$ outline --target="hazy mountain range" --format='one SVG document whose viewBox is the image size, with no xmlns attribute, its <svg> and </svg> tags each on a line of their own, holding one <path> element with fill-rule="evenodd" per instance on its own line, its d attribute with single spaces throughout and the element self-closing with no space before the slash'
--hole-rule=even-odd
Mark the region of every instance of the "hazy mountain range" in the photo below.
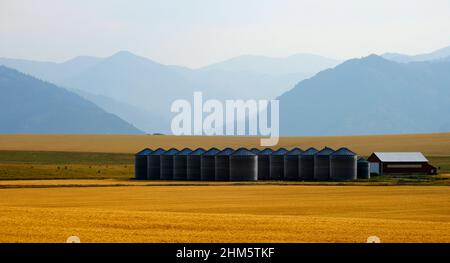
<svg viewBox="0 0 450 263">
<path fill-rule="evenodd" d="M 50 83 L 39 80 L 19 72 L 15 70 L 0 66 L 0 88 L 1 92 L 0 101 L 0 133 L 30 133 L 85 134 L 138 134 L 142 132 L 126 122 L 114 115 L 106 112 L 91 102 L 65 89 L 56 86 Z"/>
<path fill-rule="evenodd" d="M 255 99 L 280 97 L 282 135 L 312 135 L 388 133 L 404 133 L 450 131 L 450 125 L 447 120 L 449 109 L 449 80 L 450 46 L 431 53 L 412 56 L 392 53 L 358 59 L 352 59 L 344 62 L 309 54 L 300 54 L 282 58 L 273 58 L 261 56 L 241 56 L 217 63 L 198 69 L 166 65 L 123 51 L 105 58 L 83 56 L 59 63 L 0 58 L 0 64 L 53 83 L 81 96 L 87 102 L 124 123 L 149 133 L 169 132 L 170 122 L 174 114 L 170 112 L 170 104 L 177 99 L 187 99 L 192 102 L 193 91 L 203 91 L 205 99 Z M 124 133 L 123 128 L 108 133 Z M 140 132 L 132 127 L 130 133 Z M 7 92 L 8 97 L 15 95 Z"/>
<path fill-rule="evenodd" d="M 334 68 L 322 71 L 312 78 L 302 81 L 291 90 L 280 96 L 280 113 L 281 133 L 287 135 L 337 135 L 407 133 L 436 132 L 450 131 L 450 65 L 450 60 L 441 60 L 430 62 L 399 63 L 387 60 L 379 56 L 372 55 L 364 58 L 349 60 Z"/>
<path fill-rule="evenodd" d="M 413 55 L 413 56 L 397 53 L 386 53 L 382 55 L 383 58 L 401 63 L 416 62 L 430 61 L 449 58 L 450 56 L 450 46 L 435 51 L 430 53 L 425 54 Z"/>
<path fill-rule="evenodd" d="M 222 99 L 273 98 L 288 90 L 301 80 L 312 76 L 321 70 L 337 65 L 339 61 L 312 55 L 304 54 L 283 58 L 271 58 L 260 56 L 244 56 L 214 64 L 210 66 L 195 70 L 178 66 L 170 66 L 161 64 L 125 51 L 121 51 L 107 58 L 79 57 L 62 63 L 40 62 L 23 60 L 0 58 L 0 64 L 13 68 L 72 90 L 76 92 L 100 106 L 105 110 L 127 120 L 140 129 L 150 132 L 168 132 L 171 117 L 170 106 L 175 99 L 185 99 L 192 100 L 193 91 L 203 91 L 205 99 L 209 98 Z M 136 115 L 130 116 L 132 111 L 136 111 Z"/>
<path fill-rule="evenodd" d="M 333 67 L 340 63 L 340 61 L 311 54 L 297 54 L 283 58 L 278 58 L 259 56 L 245 55 L 233 58 L 201 68 L 201 70 L 205 71 L 218 70 L 232 72 L 254 72 L 277 76 L 278 75 L 300 74 L 304 73 L 305 77 L 318 72 L 324 69 Z"/>
</svg>

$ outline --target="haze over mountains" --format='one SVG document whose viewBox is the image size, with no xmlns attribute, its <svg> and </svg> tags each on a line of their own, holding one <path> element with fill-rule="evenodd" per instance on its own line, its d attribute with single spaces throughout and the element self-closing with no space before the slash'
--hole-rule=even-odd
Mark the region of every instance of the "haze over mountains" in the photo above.
<svg viewBox="0 0 450 263">
<path fill-rule="evenodd" d="M 324 69 L 333 67 L 340 63 L 341 61 L 311 54 L 297 54 L 283 58 L 276 58 L 263 56 L 245 55 L 233 58 L 201 68 L 201 70 L 207 71 L 218 70 L 232 72 L 252 72 L 263 73 L 269 75 L 278 75 L 299 74 L 303 73 L 305 77 L 309 77 L 318 72 Z"/>
<path fill-rule="evenodd" d="M 450 131 L 449 115 L 450 89 L 450 46 L 428 54 L 412 56 L 393 53 L 386 53 L 380 56 L 373 55 L 359 59 L 351 59 L 339 65 L 339 61 L 309 54 L 299 54 L 284 58 L 273 58 L 261 56 L 241 56 L 217 63 L 198 69 L 166 65 L 123 51 L 106 58 L 88 57 L 78 57 L 63 63 L 43 62 L 0 58 L 0 63 L 65 88 L 80 95 L 117 119 L 121 119 L 148 133 L 170 133 L 170 122 L 175 113 L 170 113 L 170 104 L 177 99 L 185 99 L 192 101 L 193 91 L 203 91 L 205 99 L 262 99 L 280 97 L 281 135 L 340 135 L 431 132 Z M 117 130 L 108 132 L 123 133 L 126 125 Z M 137 128 L 129 133 L 138 132 Z"/>
<path fill-rule="evenodd" d="M 229 60 L 196 70 L 178 66 L 167 66 L 125 51 L 121 51 L 107 58 L 83 57 L 78 57 L 63 63 L 52 63 L 0 58 L 0 64 L 5 65 L 72 90 L 78 93 L 108 111 L 128 121 L 140 129 L 150 132 L 169 132 L 171 116 L 170 105 L 177 99 L 185 99 L 192 100 L 193 91 L 203 91 L 205 98 L 224 99 L 273 98 L 293 87 L 298 81 L 311 76 L 321 70 L 337 65 L 338 61 L 317 56 L 304 54 L 285 58 L 271 58 L 259 56 L 247 56 Z M 134 118 L 130 118 L 130 112 L 136 111 Z"/>
<path fill-rule="evenodd" d="M 281 133 L 287 135 L 335 135 L 380 134 L 438 132 L 450 131 L 450 65 L 450 61 L 399 63 L 387 60 L 379 56 L 372 55 L 364 58 L 348 60 L 335 68 L 322 71 L 312 78 L 302 81 L 293 89 L 279 97 L 280 101 L 280 113 Z"/>
<path fill-rule="evenodd" d="M 430 53 L 414 55 L 413 56 L 397 53 L 386 53 L 382 55 L 383 58 L 401 63 L 416 62 L 430 61 L 449 58 L 450 56 L 450 46 L 448 47 L 442 48 L 437 50 Z"/>
<path fill-rule="evenodd" d="M 106 112 L 91 102 L 84 99 L 78 95 L 49 83 L 34 78 L 4 66 L 0 66 L 0 89 L 1 93 L 0 100 L 0 133 L 41 133 L 64 134 L 138 134 L 142 132 L 126 122 L 114 115 Z"/>
</svg>

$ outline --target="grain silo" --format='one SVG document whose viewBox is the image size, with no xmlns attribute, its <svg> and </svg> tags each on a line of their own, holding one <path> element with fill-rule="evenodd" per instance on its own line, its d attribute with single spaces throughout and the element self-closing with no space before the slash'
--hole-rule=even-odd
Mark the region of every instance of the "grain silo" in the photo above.
<svg viewBox="0 0 450 263">
<path fill-rule="evenodd" d="M 270 178 L 270 156 L 273 152 L 273 150 L 269 148 L 265 148 L 267 149 L 261 150 L 258 154 L 258 180 L 269 180 Z"/>
<path fill-rule="evenodd" d="M 172 148 L 161 154 L 161 180 L 173 180 L 174 167 L 173 164 L 174 155 L 180 152 L 176 149 Z"/>
<path fill-rule="evenodd" d="M 215 159 L 215 180 L 218 181 L 229 181 L 230 179 L 230 160 L 230 156 L 234 151 L 234 150 L 230 148 L 226 148 L 216 154 Z"/>
<path fill-rule="evenodd" d="M 201 155 L 201 171 L 200 176 L 202 181 L 214 181 L 215 179 L 215 157 L 218 152 L 220 152 L 221 151 L 216 148 L 212 148 L 207 151 Z"/>
<path fill-rule="evenodd" d="M 328 181 L 330 178 L 330 155 L 335 151 L 327 146 L 320 151 L 315 154 L 314 163 L 314 180 L 319 181 Z"/>
<path fill-rule="evenodd" d="M 318 150 L 312 147 L 306 150 L 299 155 L 299 179 L 305 181 L 312 181 L 314 178 L 314 161 L 315 155 L 318 151 Z"/>
<path fill-rule="evenodd" d="M 160 180 L 160 166 L 161 154 L 165 152 L 165 150 L 161 148 L 158 148 L 158 149 L 154 151 L 149 155 L 147 159 L 148 165 L 148 173 L 147 178 L 150 180 Z"/>
<path fill-rule="evenodd" d="M 201 166 L 201 159 L 200 161 L 201 155 L 206 151 L 202 148 L 198 148 L 187 156 L 187 180 L 198 181 L 200 180 Z"/>
<path fill-rule="evenodd" d="M 288 151 L 284 157 L 284 179 L 287 180 L 299 180 L 299 169 L 298 171 L 299 165 L 299 158 L 300 154 L 304 151 L 298 148 L 291 149 L 293 150 Z"/>
<path fill-rule="evenodd" d="M 330 155 L 330 181 L 352 181 L 357 179 L 357 156 L 355 153 L 344 147 L 337 150 Z"/>
<path fill-rule="evenodd" d="M 184 149 L 177 153 L 173 158 L 174 173 L 173 174 L 173 180 L 187 180 L 187 157 L 192 151 L 192 150 L 188 148 L 184 148 Z"/>
<path fill-rule="evenodd" d="M 370 165 L 369 161 L 364 159 L 365 158 L 360 158 L 357 162 L 357 178 L 360 179 L 370 179 Z"/>
<path fill-rule="evenodd" d="M 281 148 L 276 151 L 273 152 L 270 156 L 270 180 L 283 180 L 284 178 L 284 155 L 288 152 L 285 148 Z"/>
<path fill-rule="evenodd" d="M 147 178 L 147 156 L 153 151 L 148 148 L 146 148 L 135 154 L 135 179 L 140 180 L 146 180 Z"/>
<path fill-rule="evenodd" d="M 254 181 L 258 180 L 258 161 L 257 163 L 258 156 L 254 153 L 244 148 L 240 148 L 231 154 L 230 159 L 230 181 Z"/>
</svg>

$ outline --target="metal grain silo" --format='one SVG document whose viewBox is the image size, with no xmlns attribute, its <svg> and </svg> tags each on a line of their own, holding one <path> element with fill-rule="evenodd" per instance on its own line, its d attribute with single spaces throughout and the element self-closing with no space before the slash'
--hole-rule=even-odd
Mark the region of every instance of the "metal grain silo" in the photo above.
<svg viewBox="0 0 450 263">
<path fill-rule="evenodd" d="M 330 155 L 330 181 L 352 181 L 357 179 L 357 156 L 355 153 L 344 147 L 337 150 Z"/>
<path fill-rule="evenodd" d="M 233 149 L 229 148 L 225 148 L 225 149 L 217 153 L 215 157 L 215 180 L 218 181 L 229 181 L 230 179 L 230 156 L 234 151 Z"/>
<path fill-rule="evenodd" d="M 146 148 L 135 154 L 135 179 L 140 180 L 146 180 L 147 178 L 147 156 L 153 151 L 148 148 Z"/>
<path fill-rule="evenodd" d="M 273 150 L 269 148 L 265 148 L 267 149 L 261 150 L 258 154 L 258 180 L 269 180 L 270 178 L 270 156 L 273 152 Z"/>
<path fill-rule="evenodd" d="M 284 157 L 284 179 L 287 180 L 299 180 L 299 169 L 298 171 L 299 165 L 299 158 L 300 154 L 304 151 L 298 148 L 291 149 L 293 150 L 288 151 Z"/>
<path fill-rule="evenodd" d="M 215 157 L 218 152 L 220 152 L 221 151 L 216 148 L 212 148 L 207 151 L 201 155 L 201 180 L 204 181 L 214 181 L 215 179 Z"/>
<path fill-rule="evenodd" d="M 161 180 L 173 180 L 174 167 L 173 163 L 174 155 L 180 152 L 176 149 L 172 148 L 161 154 Z"/>
<path fill-rule="evenodd" d="M 197 181 L 201 179 L 201 155 L 206 151 L 202 148 L 198 148 L 187 156 L 187 180 L 190 180 Z"/>
<path fill-rule="evenodd" d="M 318 150 L 312 147 L 306 150 L 299 155 L 299 179 L 305 181 L 312 181 L 314 178 L 314 163 L 315 155 L 318 151 Z"/>
<path fill-rule="evenodd" d="M 357 178 L 360 179 L 370 179 L 370 162 L 362 158 L 360 158 L 357 162 Z"/>
<path fill-rule="evenodd" d="M 159 148 L 148 155 L 147 159 L 148 167 L 148 171 L 147 178 L 150 180 L 160 180 L 160 173 L 161 171 L 160 166 L 161 154 L 165 152 L 165 150 L 161 148 Z"/>
<path fill-rule="evenodd" d="M 230 159 L 230 181 L 254 181 L 258 180 L 258 156 L 251 151 L 244 148 L 240 148 L 231 154 Z"/>
<path fill-rule="evenodd" d="M 285 148 L 281 148 L 276 151 L 273 152 L 270 156 L 270 180 L 283 180 L 284 178 L 284 155 L 288 152 Z"/>
<path fill-rule="evenodd" d="M 188 148 L 184 148 L 184 149 L 177 153 L 173 158 L 174 173 L 173 174 L 173 180 L 187 180 L 187 157 L 192 151 L 192 150 Z"/>
<path fill-rule="evenodd" d="M 320 151 L 315 154 L 314 163 L 314 180 L 319 181 L 328 181 L 330 178 L 330 155 L 335 151 L 327 146 Z"/>
</svg>

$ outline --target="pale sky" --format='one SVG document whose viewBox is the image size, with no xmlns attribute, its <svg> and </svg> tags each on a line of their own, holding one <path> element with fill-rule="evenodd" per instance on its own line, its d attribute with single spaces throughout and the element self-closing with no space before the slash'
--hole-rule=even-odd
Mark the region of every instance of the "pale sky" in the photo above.
<svg viewBox="0 0 450 263">
<path fill-rule="evenodd" d="M 261 55 L 281 57 L 299 53 L 312 53 L 338 59 L 365 56 L 372 53 L 397 52 L 409 54 L 425 53 L 450 45 L 450 0 L 378 0 L 374 1 L 354 0 L 165 0 L 157 1 L 137 0 L 0 0 L 0 57 L 7 57 L 60 62 L 81 55 L 106 57 L 120 50 L 127 50 L 165 64 L 176 64 L 195 68 L 243 54 Z"/>
</svg>

